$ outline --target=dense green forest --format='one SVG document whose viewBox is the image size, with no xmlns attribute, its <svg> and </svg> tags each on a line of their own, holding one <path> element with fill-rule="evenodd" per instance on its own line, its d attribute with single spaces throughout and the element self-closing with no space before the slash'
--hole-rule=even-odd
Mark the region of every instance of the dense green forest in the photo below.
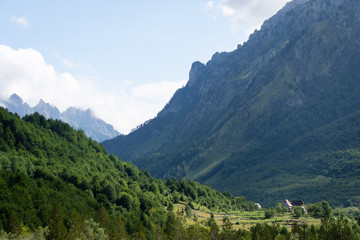
<svg viewBox="0 0 360 240">
<path fill-rule="evenodd" d="M 85 227 L 101 232 L 112 239 L 119 239 L 123 236 L 137 238 L 140 234 L 148 239 L 155 238 L 156 234 L 171 235 L 176 221 L 180 221 L 172 211 L 173 204 L 181 201 L 190 205 L 196 204 L 204 206 L 214 211 L 243 210 L 255 210 L 255 203 L 247 201 L 242 197 L 235 197 L 227 193 L 221 193 L 210 188 L 193 181 L 189 181 L 170 179 L 166 181 L 155 179 L 145 170 L 139 170 L 132 164 L 123 162 L 113 155 L 109 156 L 101 145 L 89 138 L 80 130 L 75 130 L 68 125 L 58 120 L 46 119 L 37 113 L 26 116 L 22 119 L 0 107 L 0 231 L 17 234 L 31 232 L 48 231 L 48 239 L 71 239 L 80 238 L 85 239 Z M 61 234 L 56 236 L 52 234 Z"/>
</svg>

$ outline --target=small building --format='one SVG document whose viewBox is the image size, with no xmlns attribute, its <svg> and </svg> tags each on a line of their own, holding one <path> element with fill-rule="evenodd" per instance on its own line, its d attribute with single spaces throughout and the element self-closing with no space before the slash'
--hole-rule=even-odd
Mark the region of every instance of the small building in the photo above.
<svg viewBox="0 0 360 240">
<path fill-rule="evenodd" d="M 283 205 L 286 209 L 287 207 L 289 211 L 292 211 L 294 207 L 300 207 L 304 209 L 305 214 L 309 214 L 308 213 L 304 205 L 304 202 L 300 200 L 295 200 L 290 202 L 289 200 L 285 199 Z"/>
<path fill-rule="evenodd" d="M 255 203 L 255 205 L 259 208 L 257 209 L 261 209 L 262 208 L 260 204 L 259 203 Z"/>
<path fill-rule="evenodd" d="M 287 207 L 289 211 L 291 211 L 293 207 L 293 206 L 289 200 L 287 199 L 285 199 L 283 205 L 286 209 Z"/>
</svg>

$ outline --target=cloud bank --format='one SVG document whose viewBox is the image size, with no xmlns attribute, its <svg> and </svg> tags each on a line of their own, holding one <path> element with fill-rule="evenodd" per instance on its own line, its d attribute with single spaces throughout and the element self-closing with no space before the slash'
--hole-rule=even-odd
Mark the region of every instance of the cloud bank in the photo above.
<svg viewBox="0 0 360 240">
<path fill-rule="evenodd" d="M 181 82 L 171 82 L 149 83 L 133 87 L 126 91 L 123 89 L 119 89 L 117 94 L 109 94 L 100 86 L 93 82 L 83 79 L 78 79 L 68 73 L 58 73 L 51 64 L 47 64 L 41 53 L 33 49 L 21 49 L 15 50 L 7 46 L 0 45 L 0 99 L 8 99 L 11 94 L 16 93 L 28 103 L 32 106 L 36 105 L 40 98 L 49 103 L 56 106 L 62 111 L 71 106 L 79 107 L 85 109 L 89 108 L 93 110 L 96 115 L 112 125 L 121 133 L 127 133 L 133 128 L 156 115 L 171 97 L 178 88 L 185 84 L 185 81 Z"/>
</svg>

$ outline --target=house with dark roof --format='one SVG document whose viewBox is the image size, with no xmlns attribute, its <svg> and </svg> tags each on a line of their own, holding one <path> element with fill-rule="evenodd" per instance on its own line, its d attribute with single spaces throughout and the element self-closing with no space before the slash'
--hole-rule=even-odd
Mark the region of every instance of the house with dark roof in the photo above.
<svg viewBox="0 0 360 240">
<path fill-rule="evenodd" d="M 286 209 L 287 207 L 289 211 L 292 211 L 294 207 L 300 207 L 304 209 L 305 214 L 307 214 L 307 211 L 304 205 L 304 202 L 300 200 L 295 200 L 290 202 L 288 199 L 285 199 L 283 203 L 283 205 Z"/>
</svg>

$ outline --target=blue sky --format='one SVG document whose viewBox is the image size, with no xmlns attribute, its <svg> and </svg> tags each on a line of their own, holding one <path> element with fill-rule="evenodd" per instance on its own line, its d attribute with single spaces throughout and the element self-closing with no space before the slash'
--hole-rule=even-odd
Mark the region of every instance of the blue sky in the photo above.
<svg viewBox="0 0 360 240">
<path fill-rule="evenodd" d="M 97 116 L 112 124 L 120 132 L 127 133 L 133 128 L 150 118 L 154 117 L 170 99 L 175 90 L 186 83 L 191 64 L 195 61 L 207 62 L 216 51 L 232 51 L 238 44 L 247 40 L 248 36 L 255 28 L 259 29 L 263 21 L 273 15 L 286 4 L 287 0 L 193 0 L 175 1 L 155 0 L 151 1 L 107 0 L 103 1 L 81 0 L 0 0 L 0 67 L 0 85 L 0 99 L 8 98 L 14 91 L 31 105 L 35 105 L 41 98 L 63 110 L 70 106 L 76 106 L 82 108 L 91 108 Z"/>
</svg>

